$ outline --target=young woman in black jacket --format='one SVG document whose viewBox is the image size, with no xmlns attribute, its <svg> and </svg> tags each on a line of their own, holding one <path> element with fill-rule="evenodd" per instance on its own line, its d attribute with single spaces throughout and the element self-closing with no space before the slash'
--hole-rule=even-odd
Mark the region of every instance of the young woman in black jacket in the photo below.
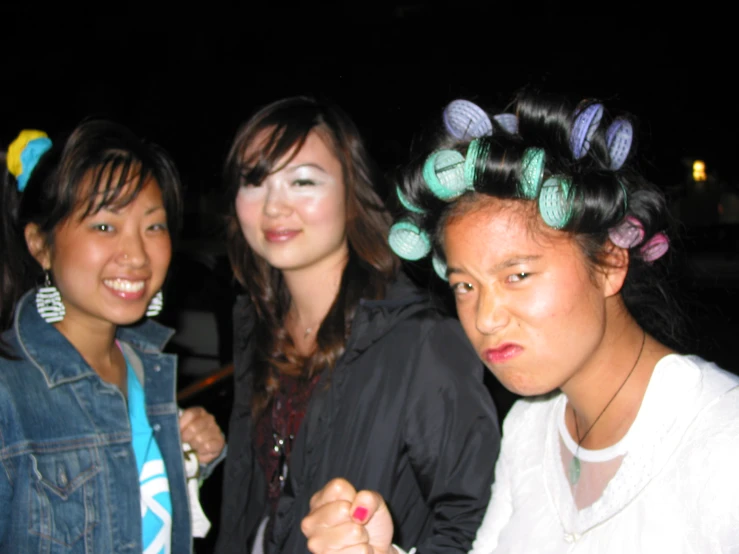
<svg viewBox="0 0 739 554">
<path fill-rule="evenodd" d="M 393 507 L 396 544 L 418 546 L 420 552 L 464 552 L 469 549 L 488 502 L 500 433 L 492 400 L 482 383 L 483 369 L 456 320 L 441 314 L 429 297 L 398 272 L 398 260 L 386 242 L 391 219 L 374 189 L 378 176 L 353 122 L 340 109 L 305 98 L 289 98 L 263 108 L 239 129 L 227 160 L 226 173 L 233 201 L 230 212 L 228 245 L 234 273 L 247 292 L 235 305 L 235 398 L 229 429 L 229 451 L 225 468 L 221 525 L 216 551 L 220 553 L 269 552 L 307 552 L 299 521 L 309 512 L 310 497 L 329 479 L 340 476 L 383 493 Z"/>
</svg>

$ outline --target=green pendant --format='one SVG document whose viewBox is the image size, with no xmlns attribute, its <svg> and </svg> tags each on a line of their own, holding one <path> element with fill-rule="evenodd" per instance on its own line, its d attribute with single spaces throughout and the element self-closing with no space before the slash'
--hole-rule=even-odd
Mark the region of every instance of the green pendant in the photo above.
<svg viewBox="0 0 739 554">
<path fill-rule="evenodd" d="M 579 458 L 574 455 L 569 465 L 569 470 L 568 475 L 569 481 L 572 486 L 576 485 L 579 480 L 581 471 L 581 464 Z"/>
</svg>

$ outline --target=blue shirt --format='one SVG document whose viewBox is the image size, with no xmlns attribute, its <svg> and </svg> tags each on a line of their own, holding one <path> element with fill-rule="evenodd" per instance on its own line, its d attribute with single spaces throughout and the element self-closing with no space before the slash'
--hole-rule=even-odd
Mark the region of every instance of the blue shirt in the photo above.
<svg viewBox="0 0 739 554">
<path fill-rule="evenodd" d="M 144 554 L 168 554 L 171 550 L 172 506 L 166 469 L 161 453 L 146 414 L 145 398 L 144 391 L 132 367 L 126 359 L 127 373 L 129 417 L 132 433 L 132 444 L 138 468 L 141 497 L 141 510 Z"/>
</svg>

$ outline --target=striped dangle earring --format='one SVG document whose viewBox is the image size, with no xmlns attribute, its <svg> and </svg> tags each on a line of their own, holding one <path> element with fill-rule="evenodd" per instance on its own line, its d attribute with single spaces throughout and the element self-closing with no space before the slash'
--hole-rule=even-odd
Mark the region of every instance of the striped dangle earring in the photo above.
<svg viewBox="0 0 739 554">
<path fill-rule="evenodd" d="M 146 317 L 154 317 L 158 315 L 161 311 L 163 307 L 163 295 L 161 289 L 151 300 L 146 312 Z"/>
<path fill-rule="evenodd" d="M 65 307 L 61 300 L 61 296 L 59 290 L 51 283 L 49 270 L 45 270 L 45 278 L 44 285 L 37 290 L 35 299 L 38 313 L 47 323 L 54 323 L 62 321 L 65 315 Z"/>
</svg>

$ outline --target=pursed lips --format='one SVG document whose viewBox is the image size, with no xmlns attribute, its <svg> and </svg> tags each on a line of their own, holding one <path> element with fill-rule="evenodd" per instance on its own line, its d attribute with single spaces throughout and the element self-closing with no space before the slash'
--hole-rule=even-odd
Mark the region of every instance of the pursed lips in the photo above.
<svg viewBox="0 0 739 554">
<path fill-rule="evenodd" d="M 508 343 L 502 343 L 493 348 L 488 348 L 483 351 L 482 356 L 483 360 L 489 363 L 496 364 L 502 363 L 510 360 L 518 355 L 523 351 L 523 347 L 514 343 L 506 342 Z"/>
<path fill-rule="evenodd" d="M 280 242 L 288 240 L 298 235 L 301 231 L 300 230 L 280 228 L 278 229 L 268 229 L 262 230 L 266 240 L 270 242 Z"/>
</svg>

